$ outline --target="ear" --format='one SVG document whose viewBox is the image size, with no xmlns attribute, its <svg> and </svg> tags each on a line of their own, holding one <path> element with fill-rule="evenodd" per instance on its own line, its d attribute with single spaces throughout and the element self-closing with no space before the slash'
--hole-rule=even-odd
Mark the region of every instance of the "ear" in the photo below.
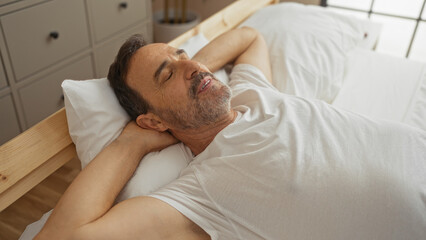
<svg viewBox="0 0 426 240">
<path fill-rule="evenodd" d="M 137 117 L 136 122 L 139 127 L 146 129 L 150 129 L 162 132 L 166 131 L 168 128 L 166 127 L 158 116 L 150 112 L 146 114 L 142 114 Z"/>
</svg>

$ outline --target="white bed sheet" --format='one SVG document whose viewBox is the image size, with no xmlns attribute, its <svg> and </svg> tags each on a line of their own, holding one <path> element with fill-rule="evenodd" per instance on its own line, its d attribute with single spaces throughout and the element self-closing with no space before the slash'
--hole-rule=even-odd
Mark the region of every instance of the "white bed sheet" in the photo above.
<svg viewBox="0 0 426 240">
<path fill-rule="evenodd" d="M 23 233 L 20 237 L 19 240 L 32 240 L 40 231 L 46 222 L 51 213 L 52 213 L 53 209 L 48 212 L 45 213 L 41 218 L 41 219 L 33 223 L 28 225 Z"/>
<path fill-rule="evenodd" d="M 426 64 L 383 54 L 363 49 L 355 49 L 349 53 L 345 65 L 344 82 L 341 89 L 332 104 L 334 106 L 373 117 L 401 122 L 426 130 Z"/>
</svg>

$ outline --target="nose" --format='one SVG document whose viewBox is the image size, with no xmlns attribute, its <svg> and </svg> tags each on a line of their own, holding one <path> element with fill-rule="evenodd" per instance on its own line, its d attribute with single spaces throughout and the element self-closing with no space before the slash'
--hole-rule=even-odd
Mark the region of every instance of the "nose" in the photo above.
<svg viewBox="0 0 426 240">
<path fill-rule="evenodd" d="M 185 80 L 192 80 L 200 71 L 200 65 L 198 62 L 190 60 L 185 60 L 181 62 L 184 64 L 184 68 L 183 68 L 185 72 L 184 73 Z"/>
</svg>

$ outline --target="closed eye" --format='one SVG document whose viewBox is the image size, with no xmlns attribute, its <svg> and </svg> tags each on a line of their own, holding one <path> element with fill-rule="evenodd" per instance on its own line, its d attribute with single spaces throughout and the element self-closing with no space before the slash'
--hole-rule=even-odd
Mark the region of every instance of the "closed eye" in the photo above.
<svg viewBox="0 0 426 240">
<path fill-rule="evenodd" d="M 172 70 L 166 79 L 167 80 L 168 80 L 172 77 L 173 73 L 173 72 Z"/>
</svg>

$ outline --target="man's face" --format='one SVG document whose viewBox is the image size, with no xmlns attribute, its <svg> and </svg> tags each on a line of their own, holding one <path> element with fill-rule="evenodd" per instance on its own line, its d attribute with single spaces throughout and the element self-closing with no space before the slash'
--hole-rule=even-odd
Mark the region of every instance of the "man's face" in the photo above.
<svg viewBox="0 0 426 240">
<path fill-rule="evenodd" d="M 165 44 L 158 43 L 145 46 L 138 50 L 131 60 L 127 77 L 127 84 L 133 89 L 140 93 L 151 105 L 155 114 L 171 129 L 195 129 L 215 122 L 222 116 L 230 111 L 230 101 L 231 93 L 230 89 L 215 78 L 205 66 L 197 62 L 190 60 L 183 50 L 173 48 Z"/>
</svg>

